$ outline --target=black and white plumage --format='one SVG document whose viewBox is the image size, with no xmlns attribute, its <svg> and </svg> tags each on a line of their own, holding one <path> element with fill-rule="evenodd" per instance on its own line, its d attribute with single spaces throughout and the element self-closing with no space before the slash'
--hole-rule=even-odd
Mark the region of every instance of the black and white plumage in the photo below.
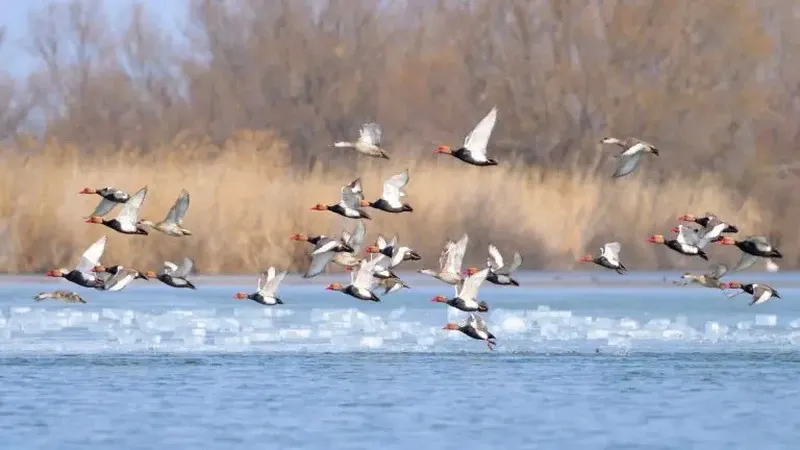
<svg viewBox="0 0 800 450">
<path fill-rule="evenodd" d="M 359 178 L 346 185 L 341 188 L 341 198 L 338 204 L 332 205 L 317 204 L 311 208 L 311 210 L 322 211 L 330 211 L 347 218 L 354 219 L 372 219 L 369 215 L 361 209 L 362 203 L 364 199 L 363 195 L 363 191 L 360 178 Z"/>
<path fill-rule="evenodd" d="M 752 294 L 752 300 L 749 305 L 754 305 L 764 303 L 773 298 L 781 298 L 781 297 L 778 291 L 769 285 L 756 283 L 744 284 L 737 282 L 730 282 L 724 287 L 735 289 L 741 289 L 741 292 L 728 297 L 731 298 L 744 293 Z"/>
<path fill-rule="evenodd" d="M 285 303 L 277 295 L 277 289 L 287 274 L 285 270 L 277 273 L 275 267 L 270 267 L 261 273 L 258 279 L 256 292 L 249 294 L 242 292 L 235 294 L 235 298 L 242 299 L 249 299 L 266 306 L 270 306 Z"/>
<path fill-rule="evenodd" d="M 596 256 L 590 255 L 586 255 L 578 260 L 580 262 L 592 262 L 600 266 L 613 270 L 622 275 L 627 271 L 627 268 L 621 263 L 620 258 L 621 245 L 617 241 L 604 244 L 600 249 L 600 253 Z"/>
<path fill-rule="evenodd" d="M 131 283 L 134 280 L 138 278 L 148 280 L 147 276 L 134 269 L 118 265 L 105 267 L 103 266 L 96 266 L 92 269 L 95 273 L 102 274 L 102 283 L 97 289 L 114 292 L 121 290 Z"/>
<path fill-rule="evenodd" d="M 478 291 L 481 285 L 486 279 L 490 270 L 488 267 L 467 277 L 463 281 L 456 286 L 456 296 L 448 300 L 445 296 L 437 295 L 431 300 L 435 302 L 445 303 L 454 308 L 467 312 L 474 312 L 476 311 L 485 312 L 489 309 L 487 304 L 478 300 Z"/>
<path fill-rule="evenodd" d="M 435 153 L 441 153 L 448 154 L 461 160 L 469 164 L 477 166 L 493 166 L 498 164 L 497 160 L 487 157 L 487 151 L 488 143 L 497 120 L 497 107 L 493 107 L 490 111 L 475 127 L 465 138 L 462 147 L 454 151 L 451 147 L 443 145 L 436 148 Z"/>
<path fill-rule="evenodd" d="M 367 206 L 387 212 L 393 213 L 412 212 L 413 208 L 409 205 L 402 202 L 401 198 L 407 196 L 403 189 L 409 183 L 409 174 L 407 168 L 402 173 L 394 175 L 384 182 L 382 195 L 379 199 L 373 202 L 362 201 L 361 206 Z"/>
<path fill-rule="evenodd" d="M 697 256 L 708 262 L 708 257 L 704 250 L 689 244 L 678 239 L 666 239 L 662 234 L 655 234 L 649 236 L 647 240 L 648 242 L 658 244 L 663 244 L 674 251 L 689 256 Z"/>
<path fill-rule="evenodd" d="M 372 290 L 377 281 L 374 275 L 374 267 L 378 259 L 369 260 L 363 259 L 359 265 L 357 271 L 351 272 L 351 285 L 344 286 L 340 283 L 336 282 L 329 284 L 326 290 L 330 290 L 339 291 L 361 300 L 369 301 L 380 302 L 380 298 L 372 292 Z"/>
<path fill-rule="evenodd" d="M 715 215 L 711 213 L 707 213 L 703 216 L 696 216 L 692 214 L 684 214 L 677 219 L 680 221 L 693 222 L 703 227 L 702 236 L 710 242 L 716 242 L 722 238 L 722 233 L 738 233 L 738 227 L 729 224 L 722 221 Z"/>
<path fill-rule="evenodd" d="M 139 210 L 147 194 L 147 185 L 138 191 L 127 200 L 122 206 L 118 215 L 113 219 L 107 220 L 97 216 L 92 216 L 87 219 L 85 223 L 90 223 L 101 224 L 123 234 L 142 235 L 147 235 L 148 233 L 140 224 L 138 218 Z"/>
<path fill-rule="evenodd" d="M 496 344 L 496 338 L 489 330 L 484 320 L 478 315 L 474 313 L 470 313 L 468 320 L 464 324 L 460 325 L 455 323 L 448 323 L 442 328 L 448 330 L 457 330 L 474 339 L 486 341 L 488 349 L 493 351 L 493 348 Z"/>
<path fill-rule="evenodd" d="M 182 288 L 197 289 L 189 280 L 185 279 L 190 273 L 194 265 L 193 260 L 187 257 L 188 258 L 184 258 L 183 264 L 179 266 L 174 263 L 169 261 L 165 261 L 160 272 L 158 273 L 148 272 L 147 276 L 156 278 L 165 284 L 177 288 Z"/>
<path fill-rule="evenodd" d="M 52 277 L 60 277 L 79 285 L 90 288 L 96 288 L 102 286 L 103 281 L 91 270 L 98 265 L 105 248 L 107 237 L 103 236 L 91 245 L 81 256 L 79 262 L 74 269 L 70 270 L 63 268 L 49 270 L 46 275 Z"/>
<path fill-rule="evenodd" d="M 311 278 L 323 272 L 328 263 L 334 262 L 345 267 L 351 267 L 358 264 L 360 260 L 355 255 L 362 245 L 366 233 L 366 229 L 363 221 L 358 221 L 352 233 L 343 229 L 341 239 L 336 239 L 330 238 L 324 235 L 310 237 L 300 234 L 295 234 L 290 237 L 294 240 L 304 240 L 315 245 L 311 255 L 311 261 L 308 268 L 302 278 Z"/>
<path fill-rule="evenodd" d="M 416 261 L 421 259 L 421 256 L 414 250 L 406 246 L 401 246 L 397 243 L 399 238 L 396 234 L 389 243 L 382 235 L 378 235 L 375 245 L 369 246 L 366 250 L 367 253 L 376 253 L 384 255 L 390 259 L 390 263 L 388 267 L 389 269 L 396 267 L 404 261 Z"/>
<path fill-rule="evenodd" d="M 501 285 L 510 285 L 519 286 L 519 283 L 510 275 L 521 266 L 523 259 L 519 252 L 514 252 L 512 260 L 510 264 L 506 264 L 505 260 L 497 247 L 493 244 L 489 244 L 488 249 L 489 255 L 486 262 L 487 266 L 490 270 L 486 280 L 494 284 Z"/>
<path fill-rule="evenodd" d="M 730 272 L 736 272 L 745 270 L 751 267 L 757 262 L 759 258 L 767 258 L 771 259 L 776 258 L 782 258 L 781 252 L 771 244 L 769 240 L 764 236 L 748 236 L 742 240 L 737 240 L 727 235 L 714 243 L 721 245 L 733 245 L 740 249 L 742 253 L 740 259 Z M 773 263 L 774 267 L 778 265 Z"/>
<path fill-rule="evenodd" d="M 98 189 L 88 188 L 88 187 L 79 192 L 81 194 L 96 194 L 102 197 L 99 203 L 91 214 L 85 218 L 87 219 L 91 217 L 102 217 L 109 213 L 116 205 L 125 203 L 129 200 L 130 195 L 120 189 L 112 187 L 105 187 Z"/>
</svg>

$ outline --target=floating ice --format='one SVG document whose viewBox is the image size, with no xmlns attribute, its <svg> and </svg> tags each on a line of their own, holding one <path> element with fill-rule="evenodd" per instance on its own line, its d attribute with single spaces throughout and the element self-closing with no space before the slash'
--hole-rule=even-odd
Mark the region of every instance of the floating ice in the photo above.
<svg viewBox="0 0 800 450">
<path fill-rule="evenodd" d="M 777 315 L 772 315 L 760 314 L 755 316 L 755 323 L 760 326 L 776 326 L 777 322 Z"/>
<path fill-rule="evenodd" d="M 462 323 L 468 315 L 451 307 L 440 308 L 432 306 L 364 309 L 352 308 L 230 307 L 145 311 L 129 308 L 74 306 L 54 307 L 52 303 L 43 307 L 9 307 L 0 313 L 0 352 L 34 352 L 217 351 L 235 352 L 250 351 L 362 351 L 366 349 L 382 351 L 486 351 L 484 346 L 458 332 L 441 330 L 446 321 Z M 738 350 L 743 345 L 777 346 L 800 345 L 800 317 L 785 317 L 781 322 L 775 314 L 757 314 L 747 321 L 736 315 L 701 320 L 684 315 L 647 317 L 633 313 L 605 316 L 583 315 L 542 305 L 529 310 L 493 308 L 489 314 L 483 314 L 489 328 L 502 344 L 497 351 L 544 351 L 578 349 L 588 342 L 593 346 L 605 344 L 624 349 L 667 348 L 709 348 L 708 343 Z"/>
</svg>

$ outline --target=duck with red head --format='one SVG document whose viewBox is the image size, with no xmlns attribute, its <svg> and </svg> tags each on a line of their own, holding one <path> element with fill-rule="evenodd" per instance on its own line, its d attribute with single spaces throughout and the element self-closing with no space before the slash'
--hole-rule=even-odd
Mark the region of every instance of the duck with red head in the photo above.
<svg viewBox="0 0 800 450">
<path fill-rule="evenodd" d="M 271 306 L 284 303 L 276 294 L 278 287 L 288 273 L 284 271 L 277 273 L 274 267 L 270 267 L 261 273 L 258 279 L 256 292 L 249 294 L 242 292 L 238 292 L 233 297 L 240 300 L 249 299 L 266 306 Z"/>
<path fill-rule="evenodd" d="M 360 207 L 370 207 L 391 213 L 413 212 L 413 208 L 409 205 L 402 202 L 401 198 L 407 195 L 403 190 L 409 181 L 409 174 L 407 168 L 402 173 L 394 175 L 384 182 L 382 195 L 378 200 L 371 202 L 362 199 L 360 203 Z"/>
<path fill-rule="evenodd" d="M 782 258 L 782 254 L 771 244 L 765 236 L 751 236 L 743 240 L 737 240 L 728 236 L 724 236 L 721 240 L 715 242 L 719 245 L 733 245 L 737 247 L 742 251 L 751 255 L 755 256 L 771 258 Z"/>
<path fill-rule="evenodd" d="M 490 111 L 475 127 L 465 138 L 463 146 L 454 151 L 451 147 L 444 145 L 438 146 L 434 151 L 434 153 L 448 154 L 462 161 L 475 166 L 493 166 L 499 163 L 495 160 L 487 157 L 487 146 L 497 119 L 497 108 L 493 107 Z"/>
<path fill-rule="evenodd" d="M 456 297 L 449 299 L 446 296 L 438 295 L 432 298 L 433 302 L 445 303 L 452 307 L 465 312 L 487 312 L 489 308 L 486 302 L 478 301 L 477 294 L 480 286 L 487 277 L 490 269 L 488 267 L 465 278 L 461 285 L 460 289 L 456 286 Z"/>
<path fill-rule="evenodd" d="M 519 286 L 519 283 L 510 275 L 520 267 L 523 261 L 521 254 L 518 252 L 514 252 L 512 260 L 510 264 L 506 264 L 505 260 L 498 248 L 493 244 L 489 244 L 488 249 L 488 256 L 486 262 L 489 272 L 486 278 L 491 284 L 506 286 Z M 470 267 L 462 273 L 470 276 L 480 271 L 478 267 Z"/>
<path fill-rule="evenodd" d="M 675 251 L 684 255 L 691 256 L 698 256 L 704 260 L 708 261 L 708 256 L 703 250 L 695 246 L 680 242 L 676 239 L 671 239 L 667 240 L 663 235 L 655 234 L 647 237 L 647 242 L 657 244 L 662 244 Z"/>
<path fill-rule="evenodd" d="M 130 195 L 120 189 L 112 187 L 105 187 L 98 189 L 87 187 L 79 192 L 79 194 L 83 194 L 92 195 L 96 194 L 109 201 L 115 203 L 125 203 L 130 199 Z"/>
<path fill-rule="evenodd" d="M 153 277 L 165 284 L 175 288 L 186 288 L 195 290 L 196 286 L 186 278 L 191 273 L 194 266 L 194 262 L 191 258 L 185 257 L 182 264 L 180 266 L 170 261 L 165 261 L 161 269 L 157 274 L 152 271 L 147 271 L 145 275 L 152 278 Z"/>
<path fill-rule="evenodd" d="M 365 232 L 363 222 L 359 221 L 353 233 L 343 232 L 342 239 L 336 239 L 330 238 L 324 235 L 314 236 L 308 236 L 304 234 L 293 234 L 290 238 L 297 241 L 305 241 L 313 244 L 314 248 L 311 254 L 311 263 L 302 278 L 312 278 L 323 272 L 328 263 L 333 262 L 342 266 L 354 265 L 358 264 L 359 259 L 355 257 L 355 247 L 361 246 L 359 239 L 363 240 L 363 235 Z"/>
<path fill-rule="evenodd" d="M 91 216 L 84 222 L 92 224 L 101 224 L 123 234 L 136 235 L 147 235 L 148 233 L 143 227 L 138 218 L 138 211 L 146 196 L 147 192 L 147 185 L 134 194 L 129 200 L 125 202 L 116 218 L 108 220 L 98 216 Z"/>
<path fill-rule="evenodd" d="M 357 288 L 352 285 L 345 286 L 338 282 L 333 282 L 326 287 L 325 290 L 338 291 L 356 298 L 360 300 L 369 301 L 380 302 L 380 298 L 378 298 L 375 294 L 368 290 L 360 289 Z"/>
<path fill-rule="evenodd" d="M 116 205 L 127 203 L 131 196 L 119 189 L 108 187 L 97 189 L 87 187 L 78 193 L 91 195 L 96 194 L 102 197 L 100 201 L 91 214 L 85 218 L 96 217 L 100 217 L 104 216 L 113 210 Z"/>
<path fill-rule="evenodd" d="M 49 277 L 60 277 L 79 285 L 89 288 L 97 288 L 102 285 L 102 281 L 92 275 L 87 274 L 75 269 L 71 270 L 63 268 L 49 270 L 44 274 Z"/>
<path fill-rule="evenodd" d="M 303 234 L 294 234 L 290 236 L 290 240 L 300 241 L 304 241 L 314 245 L 315 247 L 314 251 L 312 255 L 330 251 L 333 252 L 354 252 L 353 248 L 346 243 L 339 240 L 330 238 L 324 235 L 310 236 Z"/>
<path fill-rule="evenodd" d="M 721 240 L 714 242 L 718 245 L 733 245 L 740 249 L 742 253 L 739 261 L 731 272 L 738 272 L 746 269 L 752 266 L 757 262 L 759 258 L 767 258 L 768 268 L 770 264 L 777 267 L 770 259 L 773 258 L 782 258 L 781 252 L 771 244 L 769 240 L 763 236 L 750 236 L 741 241 L 725 235 Z"/>
<path fill-rule="evenodd" d="M 738 227 L 723 222 L 714 215 L 710 213 L 707 213 L 703 216 L 695 216 L 697 215 L 687 213 L 678 217 L 679 221 L 693 222 L 703 227 L 706 233 L 718 229 L 717 234 L 722 233 L 738 233 Z"/>
<path fill-rule="evenodd" d="M 312 207 L 311 210 L 318 211 L 330 211 L 347 218 L 354 219 L 372 219 L 369 215 L 361 209 L 361 204 L 364 199 L 360 178 L 359 178 L 341 188 L 341 197 L 340 202 L 334 205 L 330 205 L 318 204 Z"/>
<path fill-rule="evenodd" d="M 99 260 L 103 255 L 107 238 L 103 236 L 93 243 L 81 256 L 78 265 L 72 270 L 61 268 L 46 271 L 46 275 L 50 277 L 61 277 L 67 280 L 85 287 L 94 288 L 101 288 L 103 283 L 91 269 L 99 264 Z"/>
<path fill-rule="evenodd" d="M 496 338 L 489 330 L 484 320 L 476 314 L 470 313 L 468 320 L 465 324 L 461 325 L 454 323 L 446 323 L 442 329 L 447 330 L 459 331 L 474 339 L 486 341 L 488 349 L 493 351 L 493 348 L 496 344 Z"/>
<path fill-rule="evenodd" d="M 352 281 L 350 285 L 345 286 L 337 282 L 332 283 L 327 286 L 325 290 L 338 291 L 344 293 L 360 300 L 378 302 L 380 302 L 380 298 L 375 295 L 371 290 L 376 280 L 373 272 L 378 260 L 362 260 L 359 265 L 356 273 L 351 276 Z"/>
<path fill-rule="evenodd" d="M 468 301 L 457 297 L 449 299 L 442 295 L 437 295 L 430 300 L 433 302 L 445 303 L 459 310 L 467 312 L 488 312 L 489 308 L 487 303 L 483 301 L 478 302 L 472 299 Z"/>
<path fill-rule="evenodd" d="M 742 293 L 747 293 L 752 295 L 752 300 L 749 305 L 761 304 L 766 302 L 772 298 L 781 298 L 781 297 L 777 290 L 766 284 L 754 283 L 745 284 L 735 281 L 723 283 L 723 289 L 741 289 Z"/>
<path fill-rule="evenodd" d="M 703 216 L 696 216 L 692 214 L 686 214 L 682 215 L 677 219 L 680 221 L 697 223 L 703 227 L 701 230 L 693 230 L 699 240 L 705 243 L 711 243 L 719 241 L 723 238 L 721 233 L 738 233 L 738 227 L 723 222 L 710 212 Z M 684 226 L 678 225 L 679 229 Z M 699 246 L 702 248 L 704 244 Z"/>
<path fill-rule="evenodd" d="M 607 243 L 600 249 L 600 253 L 598 256 L 586 255 L 576 261 L 582 263 L 587 262 L 591 262 L 608 269 L 614 270 L 621 275 L 625 273 L 628 269 L 620 262 L 620 253 L 621 247 L 618 242 L 610 242 L 612 243 Z"/>
<path fill-rule="evenodd" d="M 398 245 L 398 235 L 394 236 L 391 242 L 387 242 L 383 235 L 378 235 L 376 244 L 368 246 L 365 250 L 365 255 L 374 254 L 382 255 L 389 258 L 388 269 L 396 267 L 401 263 L 405 261 L 417 261 L 422 258 L 416 251 L 408 247 Z M 380 265 L 387 265 L 381 262 Z"/>
<path fill-rule="evenodd" d="M 95 265 L 90 271 L 101 275 L 102 285 L 101 290 L 112 291 L 117 291 L 121 290 L 136 279 L 141 279 L 150 280 L 146 275 L 134 269 L 118 265 L 111 266 Z"/>
</svg>

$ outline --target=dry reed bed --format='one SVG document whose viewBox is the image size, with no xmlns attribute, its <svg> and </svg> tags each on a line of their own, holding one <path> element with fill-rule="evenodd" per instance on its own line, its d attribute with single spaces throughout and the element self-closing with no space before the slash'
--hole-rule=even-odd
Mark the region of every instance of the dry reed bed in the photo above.
<svg viewBox="0 0 800 450">
<path fill-rule="evenodd" d="M 162 261 L 193 257 L 200 273 L 250 273 L 272 264 L 297 270 L 307 263 L 307 246 L 287 239 L 292 232 L 336 234 L 355 223 L 330 213 L 309 211 L 313 204 L 338 202 L 340 186 L 360 175 L 369 201 L 381 195 L 381 180 L 409 166 L 411 178 L 406 199 L 415 209 L 411 214 L 393 215 L 369 209 L 374 220 L 367 222 L 368 242 L 378 234 L 399 234 L 402 242 L 421 251 L 425 259 L 416 268 L 436 265 L 443 240 L 468 232 L 471 238 L 467 264 L 483 264 L 487 243 L 495 242 L 506 252 L 519 248 L 525 257 L 524 268 L 575 268 L 575 256 L 594 251 L 606 240 L 619 240 L 623 245 L 623 257 L 630 268 L 685 266 L 704 267 L 703 261 L 692 261 L 646 243 L 646 235 L 659 231 L 666 233 L 679 214 L 712 210 L 736 223 L 746 233 L 767 225 L 764 214 L 754 200 L 738 199 L 714 175 L 690 180 L 675 179 L 659 185 L 647 181 L 642 173 L 617 181 L 577 170 L 555 171 L 506 162 L 497 167 L 473 168 L 448 157 L 429 155 L 410 162 L 398 157 L 386 162 L 353 158 L 355 168 L 343 164 L 325 167 L 319 164 L 308 172 L 290 166 L 286 144 L 268 132 L 242 132 L 222 146 L 176 144 L 145 154 L 128 148 L 101 152 L 91 158 L 72 147 L 49 144 L 26 156 L 6 151 L 0 182 L 0 271 L 12 273 L 40 272 L 51 267 L 73 267 L 84 249 L 101 235 L 108 235 L 104 263 L 131 265 L 141 270 L 158 268 Z M 154 232 L 147 236 L 128 236 L 82 221 L 100 199 L 76 194 L 84 186 L 101 187 L 107 184 L 133 192 L 145 184 L 150 188 L 140 216 L 161 220 L 183 187 L 192 195 L 185 223 L 195 236 L 177 239 Z M 713 248 L 712 254 L 730 262 L 738 256 L 732 250 Z"/>
</svg>

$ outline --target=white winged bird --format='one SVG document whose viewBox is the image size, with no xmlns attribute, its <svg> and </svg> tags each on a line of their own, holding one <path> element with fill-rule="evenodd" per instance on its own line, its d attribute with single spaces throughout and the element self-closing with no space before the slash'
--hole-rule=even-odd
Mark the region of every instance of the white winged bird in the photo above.
<svg viewBox="0 0 800 450">
<path fill-rule="evenodd" d="M 406 168 L 402 173 L 394 175 L 384 182 L 382 194 L 380 198 L 373 202 L 362 200 L 361 204 L 362 208 L 367 206 L 387 212 L 392 213 L 412 212 L 413 208 L 409 205 L 402 202 L 401 198 L 407 196 L 403 189 L 409 183 L 409 174 Z"/>
<path fill-rule="evenodd" d="M 350 219 L 372 219 L 369 215 L 361 209 L 363 198 L 363 191 L 360 178 L 357 179 L 346 185 L 341 188 L 341 198 L 338 204 L 332 205 L 317 204 L 311 208 L 311 210 L 320 211 L 330 211 Z"/>
<path fill-rule="evenodd" d="M 146 272 L 146 276 L 150 278 L 156 277 L 155 278 L 168 285 L 177 288 L 183 288 L 196 289 L 196 287 L 189 281 L 186 278 L 190 273 L 193 267 L 193 260 L 189 258 L 184 258 L 183 264 L 179 267 L 174 263 L 169 261 L 165 261 L 160 272 L 156 274 L 155 272 L 151 271 Z"/>
<path fill-rule="evenodd" d="M 744 293 L 752 294 L 752 301 L 748 304 L 751 305 L 760 304 L 765 302 L 772 298 L 781 298 L 781 297 L 777 290 L 768 285 L 755 283 L 745 284 L 733 281 L 735 282 L 724 283 L 723 288 L 738 289 L 742 291 L 734 295 L 728 296 L 731 298 Z"/>
<path fill-rule="evenodd" d="M 672 232 L 678 233 L 676 239 L 681 244 L 695 247 L 699 249 L 703 249 L 710 243 L 722 240 L 717 229 L 712 230 L 698 229 L 680 224 L 671 229 Z"/>
<path fill-rule="evenodd" d="M 459 241 L 455 242 L 449 239 L 439 258 L 439 270 L 424 269 L 418 270 L 418 273 L 432 276 L 448 284 L 454 285 L 456 292 L 458 296 L 458 289 L 457 285 L 462 279 L 461 267 L 468 242 L 468 234 L 463 234 Z"/>
<path fill-rule="evenodd" d="M 138 191 L 123 204 L 117 217 L 113 219 L 107 220 L 95 215 L 88 218 L 85 223 L 102 224 L 116 231 L 124 234 L 143 235 L 149 234 L 141 225 L 138 220 L 138 212 L 147 194 L 147 185 Z"/>
<path fill-rule="evenodd" d="M 493 350 L 493 346 L 496 345 L 496 337 L 489 331 L 485 322 L 481 317 L 474 313 L 470 313 L 469 317 L 465 324 L 461 325 L 454 323 L 448 323 L 442 328 L 448 330 L 457 330 L 474 339 L 487 341 L 488 350 Z"/>
<path fill-rule="evenodd" d="M 619 274 L 624 274 L 628 269 L 620 262 L 620 255 L 621 247 L 618 242 L 605 243 L 607 244 L 600 248 L 600 252 L 598 256 L 586 255 L 577 260 L 580 262 L 591 262 L 601 266 L 615 271 Z"/>
<path fill-rule="evenodd" d="M 614 178 L 622 177 L 631 173 L 637 168 L 643 154 L 648 153 L 658 156 L 660 150 L 648 142 L 632 137 L 627 137 L 623 139 L 619 139 L 614 137 L 606 137 L 599 141 L 603 144 L 616 144 L 624 149 L 617 155 L 614 156 L 618 158 L 617 166 L 612 176 Z"/>
<path fill-rule="evenodd" d="M 109 213 L 116 205 L 125 203 L 129 200 L 130 195 L 120 189 L 112 187 L 105 187 L 97 189 L 87 187 L 78 193 L 81 194 L 96 194 L 102 197 L 99 203 L 91 214 L 84 218 L 95 217 L 102 217 Z"/>
<path fill-rule="evenodd" d="M 488 267 L 467 277 L 461 284 L 460 289 L 457 287 L 456 297 L 449 299 L 447 297 L 440 295 L 435 296 L 432 300 L 434 302 L 446 303 L 454 308 L 467 312 L 476 312 L 474 311 L 485 312 L 489 310 L 488 305 L 484 302 L 478 301 L 477 296 L 480 286 L 486 279 L 490 269 Z"/>
<path fill-rule="evenodd" d="M 489 244 L 489 257 L 487 257 L 486 265 L 490 269 L 486 280 L 497 285 L 508 285 L 519 286 L 519 284 L 511 275 L 523 262 L 522 256 L 519 252 L 515 252 L 511 264 L 506 264 L 502 255 L 497 247 L 493 244 Z M 473 275 L 481 270 L 476 267 L 471 267 L 464 272 L 468 275 Z"/>
<path fill-rule="evenodd" d="M 355 142 L 349 142 L 345 141 L 335 142 L 331 147 L 344 148 L 353 148 L 358 152 L 367 156 L 384 158 L 385 159 L 390 159 L 388 153 L 381 147 L 382 129 L 377 123 L 366 123 L 361 126 L 359 139 Z"/>
<path fill-rule="evenodd" d="M 90 288 L 97 288 L 102 286 L 102 282 L 92 270 L 96 266 L 98 265 L 105 248 L 107 237 L 103 236 L 91 245 L 82 255 L 78 264 L 74 269 L 70 270 L 63 268 L 55 269 L 47 271 L 46 275 L 52 277 L 60 277 L 79 285 Z"/>
<path fill-rule="evenodd" d="M 717 216 L 711 213 L 707 213 L 703 216 L 696 216 L 692 214 L 684 214 L 677 218 L 681 221 L 693 222 L 703 227 L 703 236 L 711 242 L 714 242 L 721 239 L 721 233 L 738 233 L 738 227 L 721 221 Z"/>
<path fill-rule="evenodd" d="M 104 274 L 102 286 L 97 289 L 114 292 L 121 290 L 124 288 L 134 280 L 138 278 L 149 279 L 137 270 L 117 265 L 106 268 L 102 266 L 95 266 L 92 271 Z"/>
<path fill-rule="evenodd" d="M 373 276 L 376 280 L 376 284 L 384 288 L 384 295 L 394 292 L 403 288 L 411 289 L 410 287 L 397 276 L 391 269 L 391 263 L 388 257 L 383 254 L 379 254 L 376 256 L 372 256 L 370 260 L 373 264 Z M 351 272 L 356 269 L 352 266 L 344 268 L 346 271 Z"/>
<path fill-rule="evenodd" d="M 370 246 L 365 249 L 366 253 L 368 253 L 384 255 L 390 259 L 390 263 L 388 268 L 394 268 L 404 261 L 417 261 L 421 259 L 421 256 L 414 250 L 408 247 L 398 245 L 398 237 L 396 234 L 391 241 L 388 243 L 382 235 L 378 235 L 376 242 L 376 244 Z"/>
<path fill-rule="evenodd" d="M 276 268 L 270 267 L 261 273 L 258 279 L 256 292 L 249 294 L 242 292 L 236 293 L 234 297 L 238 299 L 249 299 L 261 304 L 269 306 L 284 303 L 276 294 L 278 287 L 288 273 L 284 271 L 276 274 Z"/>
<path fill-rule="evenodd" d="M 378 259 L 369 260 L 363 259 L 360 264 L 357 271 L 351 272 L 351 285 L 344 286 L 340 283 L 336 282 L 329 284 L 325 290 L 339 291 L 361 300 L 379 302 L 380 298 L 371 291 L 376 281 L 373 271 Z"/>
<path fill-rule="evenodd" d="M 759 258 L 782 258 L 781 252 L 771 244 L 769 240 L 764 236 L 749 236 L 742 240 L 737 240 L 728 236 L 724 236 L 721 240 L 714 242 L 719 245 L 734 245 L 742 251 L 741 259 L 731 271 L 736 272 L 745 270 L 755 264 Z"/>
<path fill-rule="evenodd" d="M 192 235 L 192 232 L 183 227 L 183 219 L 188 209 L 190 202 L 190 194 L 183 188 L 181 193 L 167 214 L 164 220 L 157 223 L 147 220 L 140 220 L 138 225 L 151 227 L 167 235 L 175 237 L 179 237 Z"/>
<path fill-rule="evenodd" d="M 333 262 L 344 267 L 349 267 L 357 265 L 360 261 L 355 255 L 358 250 L 360 250 L 366 231 L 363 221 L 359 221 L 352 234 L 346 230 L 342 230 L 342 238 L 339 240 L 333 239 L 323 235 L 311 237 L 300 234 L 295 234 L 290 237 L 294 240 L 304 240 L 315 245 L 314 249 L 311 254 L 312 260 L 303 278 L 311 278 L 323 272 L 328 263 Z"/>
<path fill-rule="evenodd" d="M 703 249 L 699 248 L 695 244 L 697 243 L 696 238 L 696 233 L 690 229 L 684 231 L 679 233 L 676 239 L 666 239 L 662 234 L 655 234 L 651 235 L 647 238 L 647 242 L 655 244 L 662 244 L 675 251 L 684 255 L 691 256 L 698 256 L 704 260 L 708 261 L 708 257 Z"/>
<path fill-rule="evenodd" d="M 434 152 L 448 154 L 472 165 L 479 166 L 493 166 L 499 163 L 495 160 L 487 157 L 487 148 L 489 140 L 497 119 L 497 108 L 493 107 L 490 111 L 475 127 L 465 138 L 464 142 L 461 148 L 454 150 L 450 147 L 445 145 L 438 146 Z"/>
</svg>

